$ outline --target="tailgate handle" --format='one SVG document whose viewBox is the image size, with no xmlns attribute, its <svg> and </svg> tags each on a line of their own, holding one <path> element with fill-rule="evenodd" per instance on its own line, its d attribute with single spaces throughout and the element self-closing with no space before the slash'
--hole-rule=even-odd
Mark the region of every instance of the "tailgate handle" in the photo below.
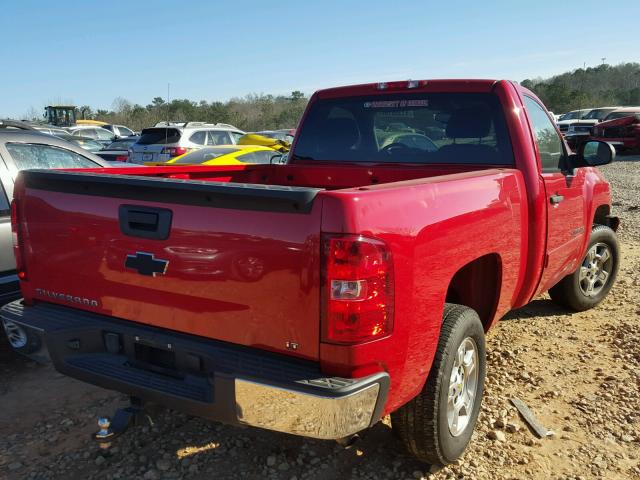
<svg viewBox="0 0 640 480">
<path fill-rule="evenodd" d="M 122 233 L 128 236 L 160 240 L 164 240 L 168 238 L 171 229 L 172 215 L 172 211 L 168 209 L 155 208 L 142 206 L 130 205 L 121 205 L 119 208 L 119 223 Z"/>
</svg>

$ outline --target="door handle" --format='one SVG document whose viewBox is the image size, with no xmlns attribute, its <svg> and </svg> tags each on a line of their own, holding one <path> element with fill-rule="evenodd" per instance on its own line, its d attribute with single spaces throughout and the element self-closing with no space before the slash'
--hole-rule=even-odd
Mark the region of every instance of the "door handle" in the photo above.
<svg viewBox="0 0 640 480">
<path fill-rule="evenodd" d="M 551 196 L 550 199 L 551 204 L 558 204 L 564 200 L 564 197 L 565 196 L 556 194 Z"/>
<path fill-rule="evenodd" d="M 128 205 L 121 205 L 119 208 L 119 222 L 122 233 L 129 236 L 159 240 L 164 240 L 168 238 L 170 233 L 172 218 L 172 211 L 167 209 L 153 208 L 144 206 Z"/>
</svg>

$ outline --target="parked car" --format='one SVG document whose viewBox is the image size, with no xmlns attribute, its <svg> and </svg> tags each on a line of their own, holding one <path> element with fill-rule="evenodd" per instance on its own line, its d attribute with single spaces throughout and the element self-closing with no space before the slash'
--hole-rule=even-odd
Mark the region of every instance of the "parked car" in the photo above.
<svg viewBox="0 0 640 480">
<path fill-rule="evenodd" d="M 591 132 L 591 128 L 603 120 L 610 113 L 620 108 L 621 107 L 602 107 L 593 109 L 589 112 L 580 120 L 575 120 L 570 122 L 566 130 L 565 139 L 568 145 L 573 149 L 579 148 L 589 137 Z"/>
<path fill-rule="evenodd" d="M 9 205 L 13 197 L 14 181 L 19 171 L 34 168 L 91 168 L 108 166 L 108 164 L 84 149 L 51 135 L 28 129 L 22 129 L 14 128 L 0 128 L 0 213 L 0 261 L 0 303 L 5 303 L 20 296 L 20 292 L 12 244 L 9 218 L 10 214 Z M 13 334 L 8 330 L 9 335 Z"/>
<path fill-rule="evenodd" d="M 229 165 L 281 163 L 282 153 L 266 146 L 252 145 L 225 145 L 219 146 L 206 147 L 186 153 L 163 163 L 144 163 L 148 166 L 175 165 Z"/>
<path fill-rule="evenodd" d="M 574 110 L 566 113 L 559 116 L 557 123 L 559 129 L 562 133 L 566 133 L 568 129 L 570 124 L 574 121 L 583 119 L 592 109 L 581 109 L 579 110 Z"/>
<path fill-rule="evenodd" d="M 79 126 L 74 126 L 67 129 L 72 135 L 81 137 L 90 138 L 98 142 L 104 146 L 107 146 L 118 138 L 111 132 L 100 126 L 81 125 Z"/>
<path fill-rule="evenodd" d="M 23 120 L 18 121 L 14 120 L 0 120 L 0 128 L 10 129 L 27 130 L 37 131 L 48 134 L 53 135 L 66 134 L 70 133 L 64 129 L 57 127 L 40 123 Z"/>
<path fill-rule="evenodd" d="M 68 135 L 69 133 L 67 130 L 60 128 L 46 126 L 36 125 L 34 129 L 43 133 L 59 136 L 62 135 Z"/>
<path fill-rule="evenodd" d="M 24 301 L 5 305 L 0 314 L 6 328 L 20 331 L 24 339 L 12 347 L 33 358 L 43 358 L 46 351 L 60 373 L 137 398 L 138 412 L 148 400 L 194 415 L 321 439 L 344 439 L 376 423 L 390 413 L 392 426 L 412 454 L 431 465 L 455 462 L 470 441 L 482 401 L 486 369 L 484 333 L 504 315 L 548 290 L 553 301 L 578 312 L 599 305 L 612 287 L 619 267 L 618 220 L 611 216 L 610 186 L 595 166 L 610 162 L 616 153 L 608 143 L 589 142 L 577 153 L 570 152 L 538 97 L 515 82 L 487 80 L 432 80 L 381 83 L 323 90 L 310 97 L 288 164 L 118 169 L 107 172 L 23 171 L 16 185 L 13 222 Z M 394 142 L 383 146 L 375 134 L 399 119 L 420 132 L 435 118 L 442 118 L 443 137 L 429 145 Z M 112 425 L 106 419 L 94 439 L 108 441 L 124 432 L 133 410 L 119 410 Z"/>
<path fill-rule="evenodd" d="M 128 162 L 129 160 L 129 150 L 133 144 L 139 140 L 140 136 L 130 136 L 130 137 L 118 139 L 100 151 L 96 152 L 96 154 L 107 161 Z"/>
<path fill-rule="evenodd" d="M 237 143 L 239 138 L 246 133 L 232 126 L 224 124 L 209 124 L 202 122 L 168 123 L 162 122 L 154 127 L 143 129 L 137 142 L 130 147 L 129 154 L 129 162 L 143 164 L 149 162 L 164 162 L 193 150 L 206 146 L 225 145 L 232 145 Z"/>
<path fill-rule="evenodd" d="M 272 138 L 290 143 L 292 143 L 294 138 L 295 133 L 295 129 L 283 129 L 279 130 L 268 130 L 253 132 L 252 133 Z"/>
<path fill-rule="evenodd" d="M 606 117 L 604 121 L 593 127 L 590 136 L 590 140 L 594 140 L 605 141 L 614 146 L 617 151 L 636 151 L 640 150 L 640 107 L 629 107 L 627 108 L 619 109 L 612 112 Z"/>
<path fill-rule="evenodd" d="M 107 130 L 111 132 L 116 139 L 124 138 L 134 136 L 135 132 L 127 127 L 122 125 L 107 124 L 100 127 Z"/>
<path fill-rule="evenodd" d="M 92 153 L 96 153 L 104 148 L 102 144 L 91 138 L 87 137 L 83 137 L 67 133 L 65 134 L 60 134 L 54 135 L 58 138 L 62 139 L 80 147 Z"/>
</svg>

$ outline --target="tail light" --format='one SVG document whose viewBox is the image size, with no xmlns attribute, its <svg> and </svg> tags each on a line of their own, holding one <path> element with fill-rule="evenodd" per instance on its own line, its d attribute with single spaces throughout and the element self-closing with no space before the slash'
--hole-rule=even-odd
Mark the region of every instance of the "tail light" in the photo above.
<svg viewBox="0 0 640 480">
<path fill-rule="evenodd" d="M 118 155 L 115 157 L 115 161 L 123 162 L 127 162 L 128 160 L 128 156 L 126 155 Z"/>
<path fill-rule="evenodd" d="M 182 155 L 190 151 L 190 149 L 185 147 L 164 147 L 161 152 L 163 154 L 167 154 L 171 157 L 174 157 Z"/>
<path fill-rule="evenodd" d="M 21 228 L 18 216 L 18 202 L 14 199 L 11 204 L 11 224 L 13 248 L 16 265 L 17 274 L 19 279 L 24 281 L 28 279 L 24 261 L 22 240 L 23 242 L 22 228 Z"/>
<path fill-rule="evenodd" d="M 394 307 L 394 287 L 392 257 L 385 242 L 360 236 L 332 236 L 323 237 L 322 246 L 323 250 L 322 307 L 321 319 L 322 341 L 327 343 L 348 344 L 361 343 L 390 335 L 393 329 Z"/>
</svg>

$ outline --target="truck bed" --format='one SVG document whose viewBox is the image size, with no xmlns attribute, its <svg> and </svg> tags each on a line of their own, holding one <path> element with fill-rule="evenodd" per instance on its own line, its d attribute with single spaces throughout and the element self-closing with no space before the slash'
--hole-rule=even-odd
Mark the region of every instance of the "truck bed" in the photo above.
<svg viewBox="0 0 640 480">
<path fill-rule="evenodd" d="M 369 168 L 342 166 L 261 166 L 122 169 L 23 172 L 17 186 L 20 218 L 26 219 L 25 256 L 29 280 L 22 283 L 25 301 L 44 301 L 66 305 L 104 315 L 227 342 L 317 360 L 320 356 L 320 307 L 321 233 L 342 233 L 346 228 L 327 218 L 322 206 L 329 191 L 364 195 L 367 190 L 402 188 L 415 184 L 453 181 L 490 174 L 496 170 L 463 173 L 474 167 L 418 167 L 378 166 Z"/>
</svg>

